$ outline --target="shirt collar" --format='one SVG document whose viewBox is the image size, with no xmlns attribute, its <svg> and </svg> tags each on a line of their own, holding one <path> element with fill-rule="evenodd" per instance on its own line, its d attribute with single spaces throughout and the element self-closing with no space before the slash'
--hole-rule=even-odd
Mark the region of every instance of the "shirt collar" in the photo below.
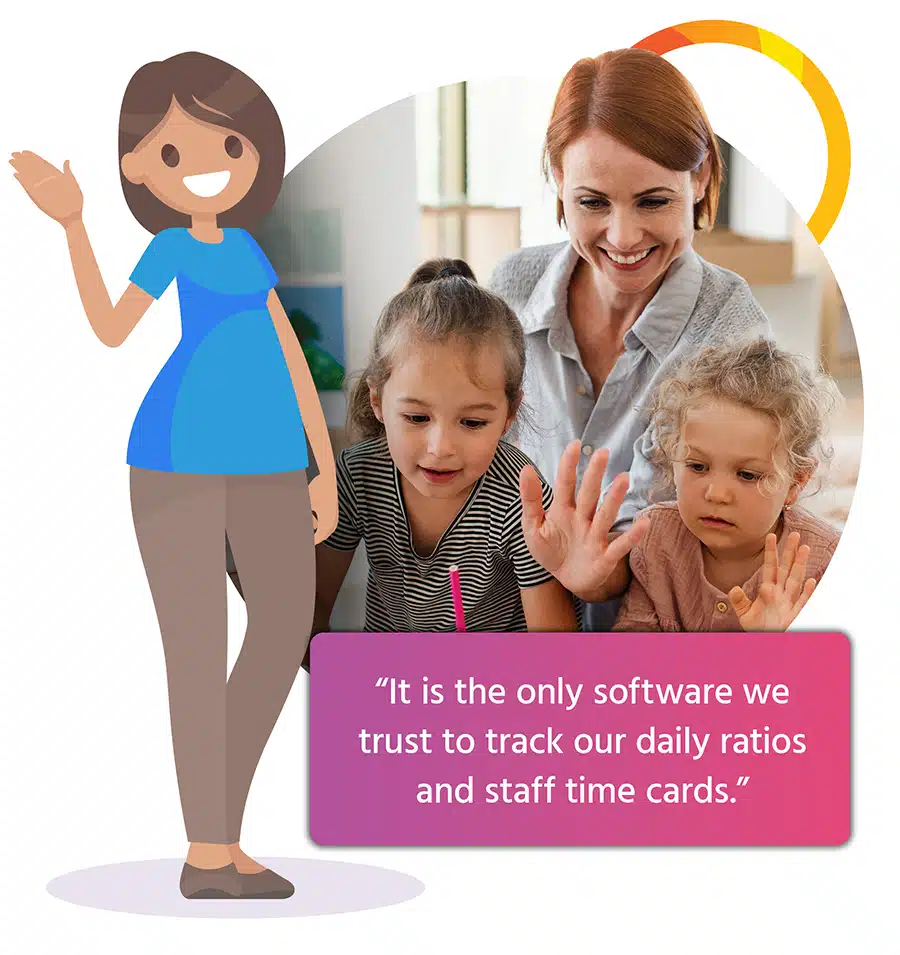
<svg viewBox="0 0 900 955">
<path fill-rule="evenodd" d="M 703 271 L 700 257 L 689 247 L 672 263 L 661 286 L 626 335 L 624 341 L 626 348 L 635 348 L 640 344 L 647 348 L 660 363 L 665 359 L 679 338 L 696 306 L 702 282 Z M 567 315 L 568 287 L 579 257 L 570 243 L 566 242 L 556 252 L 536 284 L 520 318 L 525 335 L 555 327 L 561 330 L 570 328 Z"/>
<path fill-rule="evenodd" d="M 671 264 L 659 289 L 624 337 L 625 348 L 635 348 L 638 342 L 648 349 L 660 364 L 669 354 L 684 330 L 696 306 L 702 284 L 703 272 L 701 260 L 693 249 L 688 248 Z"/>
<path fill-rule="evenodd" d="M 553 319 L 560 315 L 567 325 L 566 313 L 568 294 L 568 287 L 579 256 L 569 242 L 564 242 L 559 247 L 535 285 L 520 318 L 523 330 L 527 334 L 549 329 L 553 325 L 557 324 Z"/>
</svg>

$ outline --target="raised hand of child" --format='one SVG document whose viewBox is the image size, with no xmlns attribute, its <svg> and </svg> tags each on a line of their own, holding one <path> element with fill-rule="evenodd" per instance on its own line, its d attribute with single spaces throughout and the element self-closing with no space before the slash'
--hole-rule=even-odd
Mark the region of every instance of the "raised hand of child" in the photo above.
<svg viewBox="0 0 900 955">
<path fill-rule="evenodd" d="M 70 169 L 68 159 L 62 171 L 31 151 L 13 152 L 10 162 L 15 171 L 15 176 L 31 199 L 44 213 L 64 226 L 80 218 L 83 206 L 83 196 L 80 188 Z"/>
<path fill-rule="evenodd" d="M 627 492 L 628 478 L 626 474 L 617 475 L 598 509 L 598 502 L 609 455 L 607 450 L 601 449 L 594 453 L 584 475 L 576 499 L 577 465 L 581 449 L 580 442 L 574 441 L 568 445 L 560 460 L 553 502 L 547 512 L 543 510 L 541 482 L 533 467 L 523 468 L 520 477 L 523 534 L 531 555 L 568 590 L 587 601 L 607 600 L 612 595 L 603 587 L 631 549 L 645 535 L 648 525 L 647 521 L 638 521 L 624 533 L 610 540 L 609 533 Z"/>
<path fill-rule="evenodd" d="M 776 536 L 773 532 L 766 537 L 762 580 L 756 600 L 751 601 L 740 586 L 734 587 L 728 595 L 744 631 L 784 631 L 789 627 L 814 591 L 817 582 L 812 578 L 805 579 L 809 550 L 808 545 L 799 545 L 800 535 L 794 531 L 788 536 L 780 562 L 778 557 Z"/>
</svg>

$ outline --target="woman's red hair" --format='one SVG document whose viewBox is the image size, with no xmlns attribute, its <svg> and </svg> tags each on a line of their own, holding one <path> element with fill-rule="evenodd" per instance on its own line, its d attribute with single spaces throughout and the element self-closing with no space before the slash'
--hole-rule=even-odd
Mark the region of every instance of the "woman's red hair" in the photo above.
<svg viewBox="0 0 900 955">
<path fill-rule="evenodd" d="M 663 57 L 649 51 L 630 48 L 607 52 L 597 57 L 579 60 L 567 73 L 557 93 L 544 144 L 544 170 L 548 180 L 561 172 L 563 152 L 574 142 L 591 129 L 600 130 L 666 169 L 695 172 L 709 155 L 710 176 L 704 197 L 694 208 L 694 228 L 710 229 L 714 225 L 723 173 L 722 162 L 717 141 L 699 97 L 685 77 Z M 562 201 L 557 199 L 557 222 L 564 222 Z"/>
</svg>

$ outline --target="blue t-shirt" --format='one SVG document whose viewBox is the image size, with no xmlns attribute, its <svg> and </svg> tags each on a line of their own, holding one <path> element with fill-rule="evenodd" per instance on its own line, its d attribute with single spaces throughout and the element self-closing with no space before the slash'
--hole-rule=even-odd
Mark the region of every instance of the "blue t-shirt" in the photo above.
<svg viewBox="0 0 900 955">
<path fill-rule="evenodd" d="M 129 440 L 127 462 L 132 466 L 156 470 L 206 474 L 256 474 L 301 470 L 309 464 L 305 434 L 291 377 L 265 300 L 278 278 L 256 241 L 243 229 L 224 229 L 220 244 L 199 242 L 184 228 L 171 228 L 156 234 L 129 278 L 133 284 L 158 299 L 175 278 L 177 282 L 182 322 L 182 339 L 149 389 L 136 417 Z"/>
</svg>

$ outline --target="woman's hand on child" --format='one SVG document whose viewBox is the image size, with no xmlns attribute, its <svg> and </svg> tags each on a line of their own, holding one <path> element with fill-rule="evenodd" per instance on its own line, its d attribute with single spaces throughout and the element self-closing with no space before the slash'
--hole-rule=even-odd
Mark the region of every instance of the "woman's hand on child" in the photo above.
<svg viewBox="0 0 900 955">
<path fill-rule="evenodd" d="M 65 227 L 81 218 L 83 206 L 83 196 L 81 190 L 66 160 L 62 171 L 31 151 L 13 152 L 10 162 L 15 171 L 15 177 L 35 204 L 46 214 Z"/>
<path fill-rule="evenodd" d="M 740 586 L 734 587 L 728 595 L 744 631 L 784 631 L 789 627 L 814 591 L 817 582 L 812 578 L 806 579 L 806 568 L 810 551 L 808 545 L 799 545 L 800 535 L 794 531 L 788 536 L 780 562 L 778 556 L 776 534 L 769 534 L 766 538 L 762 580 L 756 600 L 751 601 Z"/>
<path fill-rule="evenodd" d="M 318 544 L 327 539 L 337 527 L 338 519 L 338 500 L 336 482 L 323 479 L 322 475 L 317 475 L 309 484 L 310 507 L 313 514 L 313 524 L 315 533 L 314 542 Z"/>
<path fill-rule="evenodd" d="M 553 502 L 547 512 L 543 511 L 541 482 L 533 467 L 523 468 L 520 477 L 520 495 L 522 503 L 522 530 L 531 555 L 568 590 L 587 601 L 606 600 L 609 596 L 602 587 L 632 548 L 645 535 L 648 525 L 647 521 L 638 521 L 622 534 L 610 540 L 609 534 L 627 492 L 628 478 L 626 474 L 618 475 L 609 488 L 601 505 L 597 506 L 609 455 L 607 450 L 601 449 L 594 453 L 585 472 L 576 499 L 577 465 L 581 451 L 580 442 L 574 441 L 568 445 L 560 460 Z"/>
</svg>

